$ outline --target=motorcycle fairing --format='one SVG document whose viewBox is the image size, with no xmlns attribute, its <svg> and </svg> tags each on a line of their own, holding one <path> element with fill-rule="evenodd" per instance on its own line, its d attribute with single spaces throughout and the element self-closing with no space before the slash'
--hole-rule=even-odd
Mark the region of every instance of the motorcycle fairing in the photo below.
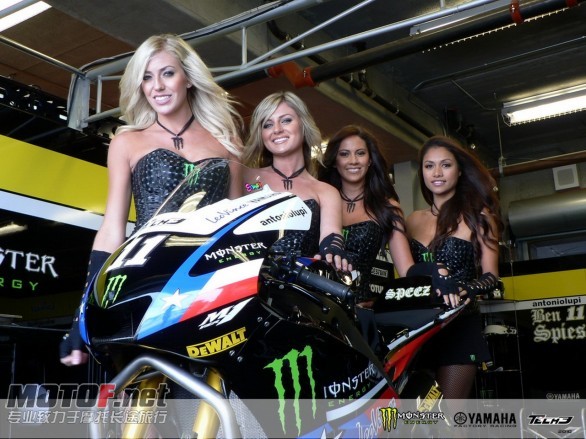
<svg viewBox="0 0 586 439">
<path fill-rule="evenodd" d="M 307 230 L 311 222 L 311 211 L 299 198 L 287 193 L 275 193 L 266 188 L 261 192 L 252 194 L 236 200 L 225 200 L 193 212 L 169 212 L 154 217 L 110 257 L 94 283 L 88 289 L 81 307 L 95 306 L 113 310 L 117 307 L 129 306 L 128 301 L 141 300 L 144 306 L 146 295 L 151 301 L 143 317 L 133 312 L 132 327 L 128 327 L 128 322 L 122 322 L 123 312 L 119 322 L 110 322 L 106 337 L 117 334 L 115 326 L 121 326 L 121 336 L 114 337 L 120 342 L 140 340 L 148 346 L 148 337 L 199 315 L 218 310 L 232 302 L 255 295 L 257 291 L 257 278 L 264 252 L 259 251 L 251 260 L 244 257 L 225 264 L 226 269 L 217 261 L 204 257 L 219 248 L 238 248 L 254 242 L 265 250 L 287 229 Z M 118 290 L 110 301 L 108 289 L 114 278 L 124 279 L 123 289 L 118 282 Z M 82 312 L 80 319 L 80 330 L 86 342 L 91 343 L 87 336 L 86 312 Z M 266 225 L 260 224 L 263 218 L 273 218 Z M 251 233 L 252 227 L 258 229 L 261 225 L 259 233 Z M 210 231 L 213 236 L 203 236 Z"/>
<path fill-rule="evenodd" d="M 252 211 L 265 208 L 282 200 L 293 199 L 298 204 L 300 200 L 285 192 L 272 192 L 269 187 L 265 186 L 262 191 L 239 198 L 235 200 L 225 199 L 192 212 L 172 212 L 162 213 L 152 218 L 133 236 L 137 237 L 144 234 L 161 233 L 172 233 L 180 235 L 196 236 L 210 236 L 235 220 Z"/>
</svg>

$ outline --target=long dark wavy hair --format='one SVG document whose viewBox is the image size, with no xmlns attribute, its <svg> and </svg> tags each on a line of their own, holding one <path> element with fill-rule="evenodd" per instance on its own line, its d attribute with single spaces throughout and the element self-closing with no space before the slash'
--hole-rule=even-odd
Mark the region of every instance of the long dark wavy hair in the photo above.
<svg viewBox="0 0 586 439">
<path fill-rule="evenodd" d="M 371 162 L 365 177 L 364 192 L 364 204 L 367 215 L 383 228 L 383 239 L 381 243 L 381 249 L 387 243 L 395 229 L 402 233 L 406 230 L 403 214 L 400 208 L 390 204 L 389 199 L 400 201 L 389 175 L 386 161 L 380 152 L 376 138 L 364 128 L 356 125 L 347 125 L 334 134 L 328 143 L 323 160 L 323 166 L 318 169 L 318 179 L 328 183 L 341 190 L 342 186 L 342 181 L 336 166 L 336 159 L 340 145 L 344 139 L 353 136 L 357 136 L 364 140 L 370 156 Z"/>
<path fill-rule="evenodd" d="M 475 251 L 476 263 L 480 263 L 481 253 L 480 240 L 493 249 L 498 250 L 498 240 L 503 230 L 503 226 L 500 216 L 500 204 L 497 194 L 496 182 L 479 159 L 453 139 L 445 136 L 433 136 L 426 141 L 419 152 L 419 180 L 423 196 L 428 205 L 433 206 L 433 194 L 425 185 L 422 169 L 424 156 L 430 149 L 443 147 L 455 156 L 460 173 L 454 195 L 441 206 L 438 215 L 436 233 L 429 247 L 432 251 L 441 246 L 443 242 L 457 230 L 459 221 L 463 220 L 472 232 L 472 242 Z M 491 217 L 497 229 L 492 231 L 489 219 Z"/>
</svg>

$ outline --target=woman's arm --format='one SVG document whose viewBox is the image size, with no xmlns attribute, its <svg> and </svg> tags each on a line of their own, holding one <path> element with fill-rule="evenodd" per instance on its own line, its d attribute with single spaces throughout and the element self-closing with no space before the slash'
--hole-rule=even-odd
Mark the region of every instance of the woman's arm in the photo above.
<svg viewBox="0 0 586 439">
<path fill-rule="evenodd" d="M 342 200 L 337 190 L 332 186 L 326 183 L 319 182 L 319 191 L 320 217 L 320 242 L 326 237 L 332 233 L 341 234 L 342 230 Z"/>
<path fill-rule="evenodd" d="M 243 170 L 241 165 L 239 159 L 232 155 L 231 154 L 229 158 L 230 176 L 230 181 L 229 198 L 234 199 L 240 197 L 244 194 L 243 185 Z"/>
<path fill-rule="evenodd" d="M 108 174 L 108 192 L 104 217 L 103 221 L 98 231 L 94 240 L 93 249 L 112 253 L 126 238 L 126 227 L 128 220 L 131 198 L 131 171 L 127 145 L 125 141 L 129 133 L 124 133 L 114 137 L 110 143 L 107 162 Z"/>
<path fill-rule="evenodd" d="M 389 239 L 388 244 L 392 259 L 394 265 L 399 277 L 405 277 L 409 268 L 414 265 L 414 262 L 409 245 L 408 239 L 406 233 L 402 233 L 400 230 L 394 229 L 392 234 Z M 391 204 L 400 209 L 400 204 L 394 200 L 389 200 Z"/>
<path fill-rule="evenodd" d="M 329 262 L 333 262 L 337 269 L 348 271 L 353 268 L 344 255 L 344 241 L 341 235 L 342 231 L 342 200 L 337 190 L 332 186 L 326 183 L 316 181 L 319 196 L 320 214 L 320 254 L 322 249 L 328 247 L 328 242 L 332 241 L 332 245 L 342 252 L 337 254 L 325 251 L 326 255 L 325 259 Z"/>
<path fill-rule="evenodd" d="M 498 242 L 492 245 L 486 242 L 479 237 L 481 253 L 480 262 L 482 274 L 478 278 L 460 285 L 461 292 L 459 296 L 468 303 L 478 295 L 486 294 L 497 288 L 499 283 L 498 272 L 498 265 L 499 255 Z M 488 220 L 490 229 L 488 236 L 496 241 L 496 225 L 490 216 L 486 215 Z"/>
<path fill-rule="evenodd" d="M 498 278 L 499 274 L 498 273 L 499 257 L 498 240 L 495 232 L 497 228 L 493 218 L 491 215 L 486 215 L 483 213 L 486 217 L 488 221 L 490 229 L 489 233 L 489 237 L 494 240 L 495 244 L 492 246 L 480 239 L 481 256 L 480 261 L 482 273 L 491 273 Z"/>
</svg>

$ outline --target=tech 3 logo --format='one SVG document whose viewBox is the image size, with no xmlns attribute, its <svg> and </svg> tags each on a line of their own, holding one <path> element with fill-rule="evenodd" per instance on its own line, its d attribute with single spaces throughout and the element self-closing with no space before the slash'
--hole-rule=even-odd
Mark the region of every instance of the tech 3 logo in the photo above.
<svg viewBox="0 0 586 439">
<path fill-rule="evenodd" d="M 292 385 L 294 390 L 293 401 L 297 429 L 299 435 L 301 431 L 300 397 L 302 388 L 300 379 L 301 375 L 300 367 L 301 359 L 305 358 L 305 372 L 310 385 L 312 404 L 312 412 L 314 420 L 316 415 L 316 387 L 313 375 L 312 364 L 313 352 L 311 347 L 307 345 L 301 352 L 296 349 L 290 350 L 287 354 L 280 358 L 275 359 L 264 367 L 264 369 L 271 368 L 275 374 L 275 388 L 277 392 L 279 400 L 279 407 L 278 411 L 283 433 L 287 434 L 285 421 L 286 395 L 283 374 L 285 366 L 288 365 L 292 380 Z"/>
<path fill-rule="evenodd" d="M 398 414 L 398 409 L 395 407 L 381 407 L 379 409 L 381 417 L 382 425 L 384 431 L 389 432 L 397 428 Z"/>
</svg>

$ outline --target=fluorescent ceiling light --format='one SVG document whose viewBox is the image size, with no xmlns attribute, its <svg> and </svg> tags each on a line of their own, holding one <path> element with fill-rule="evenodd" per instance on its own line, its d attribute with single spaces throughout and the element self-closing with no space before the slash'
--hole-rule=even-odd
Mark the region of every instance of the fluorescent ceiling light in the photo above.
<svg viewBox="0 0 586 439">
<path fill-rule="evenodd" d="M 516 125 L 529 122 L 541 120 L 576 112 L 586 110 L 586 84 L 535 96 L 503 104 L 502 114 L 506 123 L 510 125 Z"/>
<path fill-rule="evenodd" d="M 27 230 L 28 226 L 26 225 L 21 225 L 13 223 L 11 223 L 0 227 L 0 236 L 8 235 L 22 231 Z"/>
<path fill-rule="evenodd" d="M 438 30 L 470 19 L 482 14 L 490 13 L 496 10 L 510 7 L 511 0 L 498 0 L 489 3 L 491 4 L 482 4 L 464 11 L 457 12 L 419 24 L 415 25 L 410 28 L 410 36 L 417 35 L 426 32 Z"/>
<path fill-rule="evenodd" d="M 9 0 L 2 0 L 2 4 L 0 6 L 0 32 L 16 25 L 52 7 L 43 1 Z"/>
</svg>

